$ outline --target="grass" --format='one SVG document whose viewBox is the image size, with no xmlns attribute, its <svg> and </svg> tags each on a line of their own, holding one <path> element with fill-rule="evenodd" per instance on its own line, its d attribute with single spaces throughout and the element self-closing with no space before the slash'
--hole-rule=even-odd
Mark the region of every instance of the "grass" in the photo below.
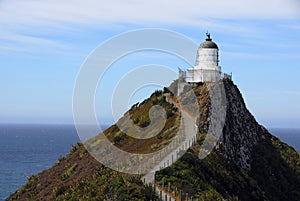
<svg viewBox="0 0 300 201">
<path fill-rule="evenodd" d="M 75 164 L 71 165 L 67 170 L 61 177 L 62 182 L 63 181 L 67 179 L 73 174 L 75 170 L 78 165 L 76 162 Z"/>
<path fill-rule="evenodd" d="M 268 133 L 265 140 L 256 145 L 250 170 L 243 169 L 225 158 L 223 144 L 219 146 L 218 150 L 214 149 L 204 160 L 199 160 L 199 151 L 205 138 L 210 142 L 214 142 L 213 136 L 207 135 L 209 120 L 210 99 L 206 84 L 193 88 L 199 104 L 200 117 L 197 123 L 199 132 L 196 145 L 191 148 L 178 160 L 169 167 L 158 171 L 155 176 L 156 182 L 167 189 L 170 182 L 170 191 L 182 192 L 183 197 L 187 194 L 197 200 L 225 200 L 229 201 L 248 200 L 300 200 L 300 155 L 295 150 Z M 48 171 L 29 177 L 27 183 L 8 200 L 37 200 L 43 196 L 48 196 L 46 200 L 89 200 L 93 201 L 102 200 L 130 200 L 134 201 L 143 200 L 153 200 L 158 199 L 153 190 L 152 186 L 143 185 L 140 176 L 123 174 L 103 166 L 93 159 L 81 143 L 74 145 L 67 156 L 62 159 Z M 180 122 L 180 114 L 175 106 L 167 102 L 162 95 L 162 91 L 156 91 L 146 100 L 131 107 L 129 114 L 136 125 L 141 127 L 146 126 L 150 123 L 148 114 L 151 107 L 156 104 L 162 106 L 167 112 L 167 121 L 162 131 L 156 136 L 145 141 L 135 139 L 121 132 L 117 125 L 110 126 L 104 133 L 110 141 L 123 150 L 136 151 L 143 153 L 152 152 L 160 149 L 173 138 L 178 130 Z M 89 140 L 96 149 L 102 141 L 96 137 Z M 38 189 L 37 185 L 44 185 L 42 190 Z M 187 103 L 192 100 L 185 99 Z M 170 93 L 167 89 L 163 91 Z"/>
</svg>

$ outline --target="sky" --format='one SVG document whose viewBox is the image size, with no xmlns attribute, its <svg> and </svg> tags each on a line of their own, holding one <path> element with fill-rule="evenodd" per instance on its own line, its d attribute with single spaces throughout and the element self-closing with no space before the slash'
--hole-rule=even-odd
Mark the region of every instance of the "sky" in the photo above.
<svg viewBox="0 0 300 201">
<path fill-rule="evenodd" d="M 296 0 L 245 0 L 175 1 L 168 0 L 150 1 L 131 0 L 127 1 L 98 1 L 94 0 L 82 1 L 77 0 L 71 1 L 47 0 L 43 1 L 31 0 L 18 1 L 14 0 L 1 0 L 0 5 L 0 90 L 1 94 L 0 115 L 0 123 L 73 123 L 72 104 L 73 92 L 77 77 L 83 64 L 92 51 L 107 41 L 125 32 L 136 30 L 153 28 L 173 31 L 191 39 L 198 44 L 205 40 L 205 32 L 210 31 L 213 40 L 218 44 L 220 51 L 220 64 L 224 72 L 233 73 L 233 81 L 240 89 L 247 106 L 259 123 L 267 127 L 300 128 L 300 87 L 299 83 L 300 67 L 300 2 Z M 109 124 L 114 121 L 111 112 L 111 100 L 106 98 L 111 96 L 115 86 L 119 80 L 137 66 L 159 64 L 176 71 L 178 66 L 185 69 L 191 66 L 173 55 L 157 51 L 144 51 L 130 54 L 116 61 L 111 67 L 104 79 L 108 83 L 98 83 L 98 90 L 95 94 L 95 108 L 100 124 Z M 128 106 L 149 96 L 151 91 L 160 86 L 143 86 L 134 93 L 129 101 L 118 98 L 117 103 L 125 100 Z M 155 77 L 159 72 L 152 71 L 147 77 Z M 169 76 L 165 81 L 171 81 L 175 77 Z M 119 111 L 115 118 L 119 117 L 124 111 Z M 111 80 L 115 80 L 114 84 L 109 84 Z"/>
</svg>

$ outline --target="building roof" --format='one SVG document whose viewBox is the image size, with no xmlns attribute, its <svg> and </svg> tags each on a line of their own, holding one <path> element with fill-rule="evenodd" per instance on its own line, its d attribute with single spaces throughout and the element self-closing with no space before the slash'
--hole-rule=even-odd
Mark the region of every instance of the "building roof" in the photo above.
<svg viewBox="0 0 300 201">
<path fill-rule="evenodd" d="M 218 47 L 216 43 L 214 43 L 210 37 L 210 33 L 206 33 L 206 37 L 207 35 L 206 41 L 204 41 L 204 42 L 200 44 L 200 48 L 209 48 L 218 49 Z"/>
</svg>

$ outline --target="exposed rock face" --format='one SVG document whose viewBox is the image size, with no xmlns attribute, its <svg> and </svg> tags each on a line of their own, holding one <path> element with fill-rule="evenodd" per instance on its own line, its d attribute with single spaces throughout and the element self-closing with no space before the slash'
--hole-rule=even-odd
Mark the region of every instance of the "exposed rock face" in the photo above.
<svg viewBox="0 0 300 201">
<path fill-rule="evenodd" d="M 219 143 L 205 158 L 199 158 L 198 152 L 201 152 L 205 143 L 204 139 L 210 134 L 215 135 L 206 128 L 211 127 L 215 108 L 214 99 L 222 98 L 217 96 L 208 96 L 207 92 L 212 92 L 212 90 L 207 90 L 212 84 L 199 85 L 194 87 L 200 106 L 199 133 L 199 144 L 191 148 L 183 157 L 183 158 L 170 167 L 162 170 L 156 174 L 156 181 L 161 184 L 170 182 L 175 188 L 170 190 L 182 189 L 186 193 L 200 200 L 247 200 L 245 201 L 262 200 L 278 201 L 285 200 L 300 200 L 300 155 L 294 149 L 273 136 L 262 126 L 258 124 L 253 116 L 247 109 L 241 94 L 235 84 L 230 80 L 224 79 L 223 83 L 226 96 L 226 116 L 222 134 Z"/>
<path fill-rule="evenodd" d="M 223 130 L 223 140 L 225 150 L 225 154 L 228 159 L 234 162 L 244 168 L 249 169 L 251 168 L 251 155 L 252 151 L 259 140 L 265 138 L 265 129 L 257 123 L 255 119 L 251 113 L 247 109 L 241 94 L 236 85 L 234 85 L 232 81 L 228 80 L 224 80 L 224 86 L 226 94 L 227 104 L 226 121 Z"/>
<path fill-rule="evenodd" d="M 170 182 L 170 188 L 165 190 L 181 192 L 199 200 L 244 200 L 248 201 L 259 200 L 279 201 L 284 200 L 300 201 L 300 154 L 292 148 L 270 134 L 263 126 L 259 125 L 246 107 L 243 98 L 236 85 L 230 80 L 225 79 L 223 82 L 226 98 L 224 124 L 220 138 L 220 147 L 216 146 L 205 158 L 201 158 L 199 154 L 204 146 L 203 139 L 212 134 L 212 141 L 216 137 L 214 130 L 220 130 L 218 125 L 211 129 L 212 122 L 221 116 L 214 116 L 218 109 L 214 101 L 222 98 L 216 89 L 217 96 L 210 96 L 212 84 L 198 84 L 192 87 L 198 101 L 200 115 L 197 124 L 199 130 L 197 143 L 188 150 L 181 159 L 176 161 L 173 165 L 160 171 L 156 172 L 156 183 L 162 186 Z M 131 175 L 119 173 L 100 164 L 93 158 L 82 145 L 78 144 L 71 151 L 65 159 L 61 160 L 51 168 L 29 179 L 28 183 L 13 194 L 6 200 L 138 200 L 157 200 L 158 196 L 154 194 L 152 187 L 143 185 L 139 175 Z M 115 124 L 103 132 L 108 139 L 118 147 L 129 152 L 137 150 L 146 153 L 157 150 L 165 146 L 176 133 L 180 124 L 178 108 L 164 100 L 161 91 L 157 91 L 151 97 L 139 104 L 133 106 L 129 111 L 136 124 L 142 127 L 149 124 L 148 114 L 149 108 L 154 104 L 159 103 L 166 108 L 168 112 L 166 124 L 160 134 L 147 140 L 141 140 L 137 141 L 121 132 Z M 176 81 L 169 88 L 176 95 Z M 187 104 L 191 99 L 183 97 L 182 102 Z"/>
</svg>

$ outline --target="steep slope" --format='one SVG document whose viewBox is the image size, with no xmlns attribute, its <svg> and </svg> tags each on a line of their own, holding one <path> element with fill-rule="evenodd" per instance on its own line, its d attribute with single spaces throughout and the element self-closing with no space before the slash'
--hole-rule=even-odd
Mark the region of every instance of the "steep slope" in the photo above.
<svg viewBox="0 0 300 201">
<path fill-rule="evenodd" d="M 207 133 L 209 129 L 211 108 L 211 100 L 209 94 L 209 84 L 200 84 L 192 87 L 198 101 L 200 117 L 197 122 L 198 130 L 197 142 L 183 156 L 171 166 L 156 173 L 156 183 L 174 196 L 191 197 L 203 200 L 300 200 L 300 155 L 294 149 L 273 136 L 262 126 L 258 124 L 246 107 L 242 97 L 238 89 L 231 80 L 225 79 L 223 83 L 227 100 L 226 117 L 222 135 L 217 145 L 207 157 L 201 160 L 199 156 L 205 137 L 210 137 Z M 81 144 L 77 144 L 64 159 L 59 160 L 53 167 L 37 175 L 30 177 L 28 183 L 12 195 L 8 200 L 138 200 L 153 200 L 158 199 L 151 187 L 144 185 L 141 181 L 141 175 L 129 175 L 120 173 L 103 166 L 92 157 Z M 161 149 L 174 138 L 179 128 L 180 120 L 180 114 L 175 105 L 168 102 L 165 98 L 173 95 L 166 89 L 162 91 L 157 91 L 148 99 L 139 104 L 134 105 L 128 112 L 137 126 L 144 127 L 150 124 L 148 113 L 152 105 L 159 104 L 167 110 L 167 120 L 165 126 L 158 135 L 147 140 L 138 140 L 126 135 L 115 124 L 103 132 L 110 141 L 120 148 L 129 152 L 149 153 Z M 169 87 L 176 95 L 176 81 Z M 97 137 L 90 140 L 97 145 Z M 183 102 L 190 101 L 183 96 Z"/>
<path fill-rule="evenodd" d="M 142 183 L 141 175 L 129 175 L 120 173 L 104 166 L 97 161 L 87 150 L 81 143 L 76 144 L 65 158 L 61 158 L 53 167 L 29 178 L 27 183 L 6 200 L 101 200 L 150 200 L 157 197 L 152 188 Z M 142 139 L 138 139 L 128 136 L 119 129 L 117 125 L 113 125 L 103 132 L 105 136 L 116 146 L 128 152 L 132 152 L 147 153 L 161 149 L 174 137 L 178 129 L 179 123 L 179 113 L 177 108 L 173 105 L 167 102 L 161 91 L 155 91 L 149 98 L 140 103 L 135 104 L 128 112 L 136 125 L 141 127 L 145 127 L 151 123 L 148 115 L 150 108 L 154 105 L 160 105 L 165 109 L 167 118 L 164 127 L 157 136 L 150 138 L 146 140 Z M 96 146 L 100 146 L 99 135 L 89 140 L 88 145 Z"/>
<path fill-rule="evenodd" d="M 167 184 L 171 186 L 170 192 L 177 195 L 180 188 L 183 195 L 192 196 L 201 200 L 220 200 L 224 199 L 235 200 L 300 200 L 300 155 L 294 149 L 273 136 L 262 126 L 258 124 L 246 107 L 242 97 L 237 87 L 233 84 L 231 80 L 223 80 L 227 101 L 226 121 L 223 130 L 223 134 L 218 145 L 207 157 L 202 160 L 199 159 L 198 155 L 203 139 L 206 134 L 205 130 L 201 126 L 198 139 L 198 145 L 193 147 L 178 161 L 170 167 L 156 173 L 156 180 L 160 185 Z"/>
<path fill-rule="evenodd" d="M 44 171 L 38 175 L 34 175 L 29 178 L 27 183 L 6 200 L 148 200 L 153 199 L 156 197 L 151 188 L 144 185 L 138 176 L 119 173 L 103 166 L 91 156 L 81 144 L 75 144 L 66 158 L 61 158 L 54 166 L 49 169 Z"/>
</svg>

